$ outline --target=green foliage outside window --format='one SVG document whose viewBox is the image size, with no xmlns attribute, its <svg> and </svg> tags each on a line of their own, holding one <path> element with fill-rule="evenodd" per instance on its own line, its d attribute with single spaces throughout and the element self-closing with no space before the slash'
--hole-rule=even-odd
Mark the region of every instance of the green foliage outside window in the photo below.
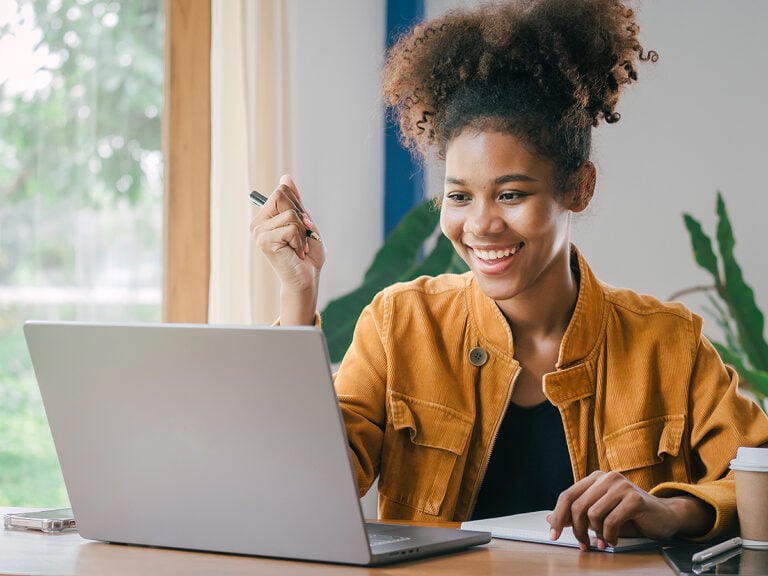
<svg viewBox="0 0 768 576">
<path fill-rule="evenodd" d="M 118 289 L 129 295 L 160 285 L 161 254 L 162 155 L 160 141 L 164 67 L 164 24 L 162 0 L 0 0 L 0 505 L 65 506 L 67 498 L 21 328 L 26 319 L 159 320 L 159 303 L 150 298 L 101 300 L 82 297 L 97 288 Z M 78 295 L 59 302 L 51 300 L 61 292 Z"/>
</svg>

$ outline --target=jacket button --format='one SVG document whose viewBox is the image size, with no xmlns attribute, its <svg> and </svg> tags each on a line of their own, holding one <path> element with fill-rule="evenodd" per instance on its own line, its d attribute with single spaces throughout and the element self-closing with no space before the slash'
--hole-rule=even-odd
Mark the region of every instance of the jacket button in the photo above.
<svg viewBox="0 0 768 576">
<path fill-rule="evenodd" d="M 469 356 L 470 363 L 475 366 L 479 367 L 483 365 L 487 362 L 488 358 L 488 354 L 483 348 L 479 347 L 475 347 L 470 351 Z"/>
</svg>

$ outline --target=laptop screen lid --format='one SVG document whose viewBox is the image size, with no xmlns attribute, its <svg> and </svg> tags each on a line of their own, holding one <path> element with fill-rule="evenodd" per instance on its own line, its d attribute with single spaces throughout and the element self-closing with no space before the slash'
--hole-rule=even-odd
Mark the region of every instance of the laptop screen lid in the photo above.
<svg viewBox="0 0 768 576">
<path fill-rule="evenodd" d="M 82 537 L 110 542 L 365 565 L 386 563 L 458 550 L 490 541 L 490 533 L 413 526 L 364 524 L 341 411 L 335 396 L 324 334 L 313 327 L 263 327 L 168 324 L 100 324 L 76 322 L 29 322 L 23 327 L 78 528 Z M 371 547 L 367 531 L 378 533 L 386 542 Z"/>
<path fill-rule="evenodd" d="M 371 559 L 340 411 L 333 388 L 323 333 L 311 327 L 233 327 L 167 324 L 121 325 L 28 322 L 24 330 L 70 499 L 82 537 L 114 542 L 360 564 Z"/>
</svg>

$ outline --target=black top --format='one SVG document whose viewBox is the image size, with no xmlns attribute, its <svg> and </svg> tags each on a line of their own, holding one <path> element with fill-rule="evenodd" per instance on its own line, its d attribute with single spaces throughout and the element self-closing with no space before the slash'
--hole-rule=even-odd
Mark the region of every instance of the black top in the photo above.
<svg viewBox="0 0 768 576">
<path fill-rule="evenodd" d="M 557 408 L 546 401 L 536 406 L 527 409 L 511 403 L 500 427 L 472 517 L 478 519 L 542 510 L 553 510 L 560 493 L 573 484 L 573 476 L 561 417 Z"/>
</svg>

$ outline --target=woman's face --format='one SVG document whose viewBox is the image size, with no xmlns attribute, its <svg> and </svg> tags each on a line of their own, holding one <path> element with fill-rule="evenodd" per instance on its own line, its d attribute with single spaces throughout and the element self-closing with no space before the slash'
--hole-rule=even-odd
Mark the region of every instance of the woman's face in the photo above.
<svg viewBox="0 0 768 576">
<path fill-rule="evenodd" d="M 531 295 L 543 287 L 557 288 L 568 269 L 571 210 L 556 197 L 554 165 L 551 161 L 533 154 L 513 135 L 492 131 L 477 132 L 468 128 L 453 139 L 446 148 L 444 194 L 441 207 L 441 228 L 472 271 L 482 290 L 497 302 L 508 301 L 522 294 Z"/>
</svg>

